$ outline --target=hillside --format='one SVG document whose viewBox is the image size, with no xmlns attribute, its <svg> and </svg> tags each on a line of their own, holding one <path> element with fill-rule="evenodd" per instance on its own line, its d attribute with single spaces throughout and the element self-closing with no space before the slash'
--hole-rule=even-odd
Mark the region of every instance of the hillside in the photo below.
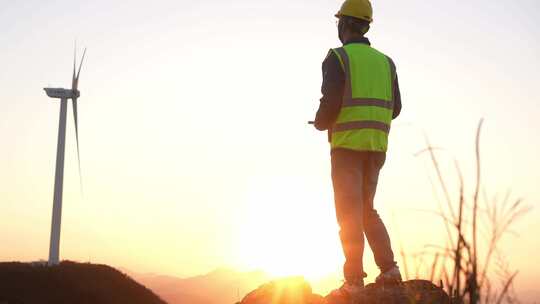
<svg viewBox="0 0 540 304">
<path fill-rule="evenodd" d="M 65 261 L 58 266 L 50 267 L 38 264 L 18 263 L 0 263 L 0 303 L 19 304 L 53 304 L 71 303 L 90 304 L 116 304 L 120 303 L 141 304 L 162 304 L 166 303 L 150 290 L 114 268 L 104 265 L 84 264 Z"/>
</svg>

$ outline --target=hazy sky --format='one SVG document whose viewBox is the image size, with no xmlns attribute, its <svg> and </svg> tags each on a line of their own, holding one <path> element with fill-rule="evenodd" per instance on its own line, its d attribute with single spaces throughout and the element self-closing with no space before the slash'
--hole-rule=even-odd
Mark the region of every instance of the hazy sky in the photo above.
<svg viewBox="0 0 540 304">
<path fill-rule="evenodd" d="M 333 208 L 327 137 L 306 124 L 314 115 L 320 97 L 321 63 L 329 48 L 339 46 L 333 15 L 341 3 L 336 0 L 213 1 L 0 1 L 0 244 L 0 260 L 37 260 L 48 255 L 59 103 L 45 96 L 43 86 L 70 86 L 74 39 L 89 50 L 80 81 L 80 135 L 84 196 L 79 187 L 72 117 L 69 113 L 61 249 L 61 258 L 105 263 L 143 272 L 155 272 L 185 276 L 199 274 L 226 264 L 240 269 L 261 268 L 277 275 L 299 273 L 314 277 L 339 271 L 342 260 Z M 392 57 L 397 65 L 403 99 L 403 114 L 393 125 L 388 160 L 382 174 L 376 204 L 388 224 L 397 251 L 400 238 L 409 252 L 420 250 L 426 244 L 442 240 L 439 220 L 417 210 L 436 210 L 436 198 L 430 183 L 431 172 L 426 158 L 413 156 L 424 147 L 423 129 L 437 146 L 447 148 L 443 158 L 448 178 L 454 178 L 451 155 L 461 162 L 471 192 L 474 175 L 474 132 L 479 118 L 486 118 L 482 142 L 485 187 L 491 196 L 511 188 L 515 197 L 524 197 L 529 205 L 538 207 L 540 174 L 539 105 L 540 4 L 535 0 L 499 1 L 404 1 L 374 0 L 375 20 L 368 35 L 374 46 Z M 540 264 L 529 262 L 531 252 L 540 252 L 540 214 L 537 207 L 514 228 L 520 237 L 506 236 L 504 250 L 514 268 L 520 269 L 519 288 L 532 288 L 540 279 Z M 365 254 L 371 277 L 377 274 L 369 253 Z"/>
</svg>

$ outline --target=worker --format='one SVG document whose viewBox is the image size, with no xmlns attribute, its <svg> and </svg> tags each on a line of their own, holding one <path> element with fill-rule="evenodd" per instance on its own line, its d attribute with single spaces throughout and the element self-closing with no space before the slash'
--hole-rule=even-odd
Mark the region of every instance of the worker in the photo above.
<svg viewBox="0 0 540 304">
<path fill-rule="evenodd" d="M 322 96 L 313 126 L 320 130 L 328 130 L 328 136 L 331 147 L 331 172 L 334 192 L 336 215 L 340 228 L 339 233 L 346 261 L 343 268 L 345 282 L 341 287 L 333 291 L 330 295 L 353 300 L 361 294 L 366 276 L 363 264 L 364 234 L 374 254 L 375 261 L 381 272 L 375 281 L 389 284 L 401 282 L 401 274 L 394 257 L 388 233 L 373 204 L 378 181 L 379 172 L 385 162 L 391 121 L 399 115 L 401 110 L 401 99 L 395 65 L 391 58 L 372 47 L 366 35 L 374 18 L 370 0 L 346 0 L 337 14 L 339 39 L 344 43 L 342 47 L 330 50 L 322 66 L 323 71 Z"/>
</svg>

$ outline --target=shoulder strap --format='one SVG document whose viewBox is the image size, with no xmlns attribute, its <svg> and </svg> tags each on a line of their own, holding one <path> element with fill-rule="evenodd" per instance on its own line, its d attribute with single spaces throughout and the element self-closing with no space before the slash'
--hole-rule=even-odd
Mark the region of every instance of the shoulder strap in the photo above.
<svg viewBox="0 0 540 304">
<path fill-rule="evenodd" d="M 344 72 L 346 72 L 345 68 L 344 61 L 338 50 L 338 49 L 342 49 L 344 48 L 340 48 L 336 49 L 332 49 L 329 51 L 329 55 L 330 53 L 334 53 L 338 59 L 342 68 Z"/>
</svg>

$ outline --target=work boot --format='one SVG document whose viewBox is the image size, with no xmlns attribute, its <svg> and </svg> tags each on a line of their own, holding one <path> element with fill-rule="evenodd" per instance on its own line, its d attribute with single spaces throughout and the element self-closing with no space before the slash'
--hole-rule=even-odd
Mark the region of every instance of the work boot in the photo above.
<svg viewBox="0 0 540 304">
<path fill-rule="evenodd" d="M 381 273 L 376 279 L 376 283 L 389 284 L 399 284 L 402 280 L 401 274 L 398 266 L 394 266 L 394 267 L 386 271 Z"/>
<path fill-rule="evenodd" d="M 361 296 L 364 286 L 363 280 L 354 283 L 344 282 L 340 288 L 333 290 L 327 297 L 329 304 L 357 304 L 357 303 Z"/>
</svg>

